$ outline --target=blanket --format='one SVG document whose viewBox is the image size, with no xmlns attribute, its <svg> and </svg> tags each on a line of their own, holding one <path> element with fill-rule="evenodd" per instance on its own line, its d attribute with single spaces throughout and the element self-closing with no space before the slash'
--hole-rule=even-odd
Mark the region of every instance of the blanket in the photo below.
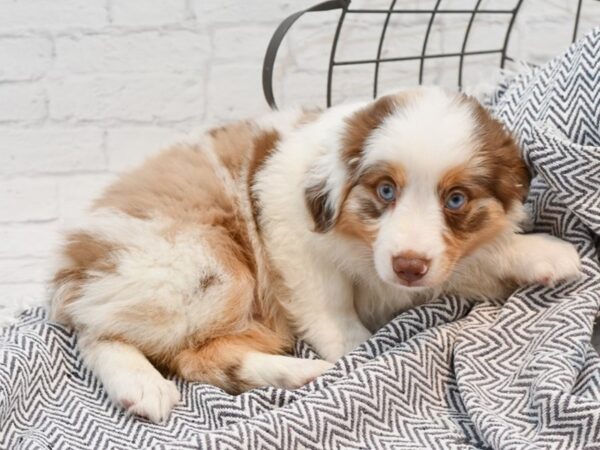
<svg viewBox="0 0 600 450">
<path fill-rule="evenodd" d="M 28 309 L 15 324 L 0 331 L 0 448 L 5 449 L 258 448 L 267 449 L 320 448 L 475 449 L 600 448 L 600 357 L 589 342 L 600 303 L 600 27 L 547 64 L 504 82 L 490 99 L 489 107 L 517 135 L 534 178 L 528 202 L 535 230 L 552 233 L 575 244 L 583 259 L 583 274 L 579 280 L 552 287 L 532 286 L 520 289 L 505 302 L 476 303 L 464 298 L 445 297 L 402 313 L 324 375 L 296 391 L 263 387 L 234 397 L 212 386 L 175 380 L 183 398 L 165 424 L 156 424 L 128 415 L 111 403 L 98 381 L 83 364 L 76 346 L 76 336 L 69 330 L 47 321 L 43 309 Z M 308 344 L 297 342 L 296 354 L 308 358 L 317 357 Z"/>
</svg>

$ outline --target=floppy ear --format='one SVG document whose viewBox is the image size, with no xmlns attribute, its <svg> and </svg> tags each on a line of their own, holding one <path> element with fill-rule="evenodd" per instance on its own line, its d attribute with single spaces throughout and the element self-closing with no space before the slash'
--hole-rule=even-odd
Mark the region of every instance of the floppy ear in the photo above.
<svg viewBox="0 0 600 450">
<path fill-rule="evenodd" d="M 491 178 L 494 182 L 491 187 L 495 197 L 502 202 L 505 211 L 509 210 L 514 201 L 524 202 L 528 192 L 531 176 L 515 139 L 499 120 L 495 118 L 477 101 L 471 97 L 463 96 L 464 100 L 470 103 L 479 124 L 479 136 L 482 147 L 481 152 L 486 156 L 491 172 Z"/>
<path fill-rule="evenodd" d="M 495 190 L 498 197 L 503 198 L 507 198 L 512 200 L 525 201 L 530 186 L 531 176 L 525 162 L 521 156 L 521 152 L 511 135 L 496 152 L 497 169 L 498 173 L 497 177 L 498 183 Z"/>
<path fill-rule="evenodd" d="M 333 201 L 331 192 L 327 187 L 326 182 L 323 180 L 307 186 L 304 193 L 306 205 L 311 215 L 315 225 L 315 232 L 324 233 L 330 230 L 335 224 L 338 215 Z"/>
<path fill-rule="evenodd" d="M 315 225 L 314 231 L 324 233 L 332 229 L 336 223 L 339 215 L 343 198 L 347 194 L 348 178 L 347 171 L 336 152 L 327 152 L 316 159 L 315 163 L 307 173 L 304 185 L 304 195 L 306 205 Z"/>
</svg>

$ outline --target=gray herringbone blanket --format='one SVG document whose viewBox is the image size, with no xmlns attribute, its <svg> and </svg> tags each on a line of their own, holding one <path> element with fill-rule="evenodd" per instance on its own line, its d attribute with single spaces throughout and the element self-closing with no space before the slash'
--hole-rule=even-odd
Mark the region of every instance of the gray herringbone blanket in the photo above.
<svg viewBox="0 0 600 450">
<path fill-rule="evenodd" d="M 183 400 L 164 425 L 157 425 L 127 415 L 111 404 L 99 383 L 83 365 L 78 354 L 74 333 L 47 321 L 41 308 L 24 313 L 17 324 L 2 330 L 0 337 L 0 448 L 5 449 L 201 448 L 493 448 L 497 449 L 528 448 L 600 448 L 600 357 L 590 344 L 592 326 L 600 304 L 600 28 L 543 67 L 518 76 L 503 85 L 492 98 L 490 107 L 520 137 L 526 158 L 535 177 L 528 203 L 538 231 L 549 232 L 575 243 L 583 259 L 583 277 L 578 281 L 552 288 L 534 286 L 517 291 L 505 304 L 474 304 L 463 298 L 443 298 L 400 315 L 321 378 L 297 391 L 266 388 L 233 397 L 212 386 L 178 381 Z M 299 342 L 296 353 L 306 357 L 315 356 L 307 346 Z"/>
</svg>

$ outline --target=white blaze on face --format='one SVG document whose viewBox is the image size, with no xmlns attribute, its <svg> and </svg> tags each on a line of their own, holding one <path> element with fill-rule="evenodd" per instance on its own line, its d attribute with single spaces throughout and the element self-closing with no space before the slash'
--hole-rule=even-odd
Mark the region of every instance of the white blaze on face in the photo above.
<svg viewBox="0 0 600 450">
<path fill-rule="evenodd" d="M 380 277 L 385 281 L 395 284 L 401 283 L 392 266 L 393 257 L 406 253 L 419 255 L 430 261 L 426 275 L 413 286 L 431 286 L 442 282 L 446 275 L 444 268 L 445 243 L 443 237 L 446 227 L 443 211 L 443 204 L 438 192 L 439 181 L 448 171 L 468 161 L 474 153 L 474 135 L 476 124 L 470 108 L 464 103 L 438 89 L 421 89 L 409 103 L 401 106 L 397 113 L 387 119 L 368 139 L 362 163 L 363 167 L 383 162 L 400 166 L 406 175 L 406 183 L 399 194 L 394 207 L 381 218 L 380 227 L 374 246 L 375 267 Z"/>
<path fill-rule="evenodd" d="M 400 281 L 394 271 L 392 265 L 392 261 L 395 256 L 409 253 L 421 256 L 426 259 L 431 261 L 427 273 L 420 283 L 427 284 L 428 280 L 433 281 L 436 277 L 444 250 L 444 243 L 442 234 L 445 229 L 444 217 L 443 217 L 435 188 L 411 183 L 409 181 L 393 209 L 386 215 L 382 217 L 381 224 L 374 246 L 374 257 L 376 269 L 381 278 L 385 281 L 396 284 Z"/>
</svg>

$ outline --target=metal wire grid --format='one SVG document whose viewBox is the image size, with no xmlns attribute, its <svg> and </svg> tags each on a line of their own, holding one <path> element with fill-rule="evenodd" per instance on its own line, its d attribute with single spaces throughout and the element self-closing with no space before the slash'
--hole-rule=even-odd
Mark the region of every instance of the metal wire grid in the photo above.
<svg viewBox="0 0 600 450">
<path fill-rule="evenodd" d="M 437 0 L 432 9 L 408 9 L 396 8 L 398 0 L 391 0 L 388 9 L 350 8 L 351 0 L 329 0 L 302 11 L 292 14 L 280 24 L 270 41 L 263 64 L 263 89 L 266 100 L 273 109 L 277 109 L 272 87 L 273 69 L 278 49 L 287 32 L 296 21 L 305 13 L 340 9 L 341 13 L 336 28 L 331 49 L 328 68 L 326 100 L 327 106 L 331 106 L 332 89 L 334 68 L 338 66 L 350 66 L 370 64 L 374 64 L 373 97 L 377 97 L 378 93 L 380 67 L 382 63 L 406 61 L 419 61 L 418 83 L 422 85 L 426 60 L 454 57 L 459 57 L 458 76 L 458 88 L 462 90 L 463 78 L 463 67 L 466 56 L 499 54 L 500 58 L 500 68 L 504 67 L 506 62 L 515 60 L 506 54 L 514 22 L 524 0 L 518 0 L 514 7 L 507 9 L 497 8 L 493 9 L 481 8 L 482 0 L 478 0 L 472 9 L 444 9 L 440 7 L 443 0 Z M 378 43 L 376 56 L 372 59 L 346 60 L 337 60 L 336 55 L 340 35 L 347 16 L 356 14 L 384 14 L 385 18 Z M 403 14 L 430 15 L 420 54 L 411 56 L 393 57 L 382 57 L 383 48 L 390 20 L 393 14 Z M 468 14 L 469 18 L 463 38 L 460 52 L 428 54 L 427 50 L 429 39 L 435 19 L 441 15 Z M 504 16 L 509 18 L 501 47 L 484 50 L 467 51 L 467 46 L 472 27 L 476 17 L 481 15 L 487 15 Z M 572 41 L 576 40 L 581 13 L 582 0 L 577 0 L 577 6 Z"/>
</svg>

